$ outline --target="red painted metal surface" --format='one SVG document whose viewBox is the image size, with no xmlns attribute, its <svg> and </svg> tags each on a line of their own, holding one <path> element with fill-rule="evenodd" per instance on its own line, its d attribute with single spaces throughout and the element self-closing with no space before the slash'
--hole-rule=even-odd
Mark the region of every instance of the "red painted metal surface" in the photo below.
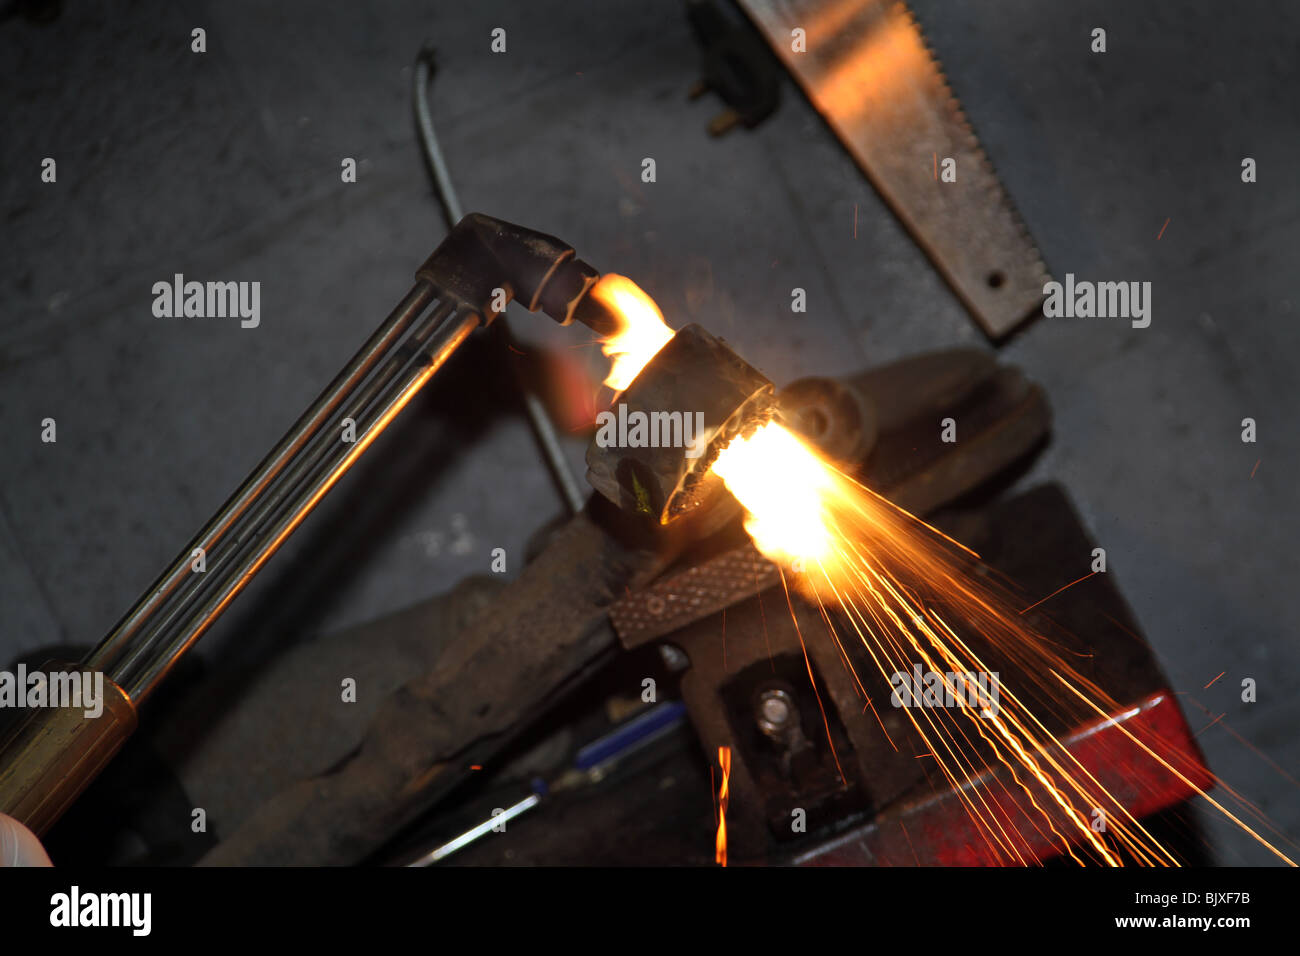
<svg viewBox="0 0 1300 956">
<path fill-rule="evenodd" d="M 968 812 L 959 794 L 950 791 L 920 799 L 881 817 L 869 824 L 796 859 L 799 865 L 1015 865 L 1045 861 L 1064 852 L 1063 835 L 1073 844 L 1083 840 L 1075 827 L 1066 826 L 1062 812 L 1054 816 L 1056 834 L 1005 770 L 1000 775 L 986 774 L 973 785 L 1003 824 L 1002 839 L 1014 846 L 1018 856 L 999 846 Z M 1136 819 L 1164 810 L 1214 784 L 1214 779 L 1171 692 L 1160 691 L 1109 717 L 1083 726 L 1063 739 L 1063 747 Z M 1035 794 L 1040 805 L 1044 804 L 1041 787 Z M 1138 741 L 1160 757 L 1153 757 Z"/>
</svg>

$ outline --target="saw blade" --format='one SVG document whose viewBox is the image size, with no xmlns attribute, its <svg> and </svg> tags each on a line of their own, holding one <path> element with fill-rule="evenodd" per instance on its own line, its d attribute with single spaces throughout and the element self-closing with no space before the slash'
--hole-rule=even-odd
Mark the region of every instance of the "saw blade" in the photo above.
<svg viewBox="0 0 1300 956">
<path fill-rule="evenodd" d="M 876 188 L 990 337 L 1000 338 L 1038 309 L 1048 277 L 1036 248 L 980 146 L 906 4 L 886 0 L 738 0 Z M 950 169 L 956 181 L 945 181 L 945 169 Z"/>
</svg>

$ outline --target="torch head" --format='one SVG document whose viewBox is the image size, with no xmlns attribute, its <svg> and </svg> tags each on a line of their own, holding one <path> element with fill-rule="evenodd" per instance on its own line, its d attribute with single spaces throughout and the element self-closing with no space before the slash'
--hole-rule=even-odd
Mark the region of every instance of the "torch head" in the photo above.
<svg viewBox="0 0 1300 956">
<path fill-rule="evenodd" d="M 680 329 L 652 358 L 629 385 L 597 419 L 597 433 L 587 452 L 588 481 L 600 494 L 626 510 L 648 516 L 663 526 L 700 508 L 725 493 L 720 479 L 710 471 L 714 459 L 736 436 L 748 434 L 774 416 L 776 394 L 772 383 L 720 340 L 695 324 Z"/>
</svg>

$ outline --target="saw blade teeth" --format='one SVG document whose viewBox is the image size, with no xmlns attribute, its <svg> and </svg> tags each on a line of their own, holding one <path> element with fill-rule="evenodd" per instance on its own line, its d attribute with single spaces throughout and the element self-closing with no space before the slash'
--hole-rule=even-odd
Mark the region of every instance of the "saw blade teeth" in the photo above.
<svg viewBox="0 0 1300 956">
<path fill-rule="evenodd" d="M 813 104 L 979 324 L 996 341 L 1040 310 L 1047 271 L 1041 254 L 957 97 L 914 12 L 901 0 L 738 0 Z M 950 182 L 949 170 L 961 167 L 964 189 L 935 189 L 939 155 L 944 158 L 943 181 Z M 808 49 L 792 53 L 788 38 L 793 24 L 816 24 L 808 33 Z M 935 169 L 918 161 L 933 150 Z"/>
<path fill-rule="evenodd" d="M 968 136 L 967 146 L 977 158 L 984 171 L 1000 183 L 996 168 L 989 156 L 954 92 L 942 64 L 919 19 L 907 4 L 899 0 L 891 12 L 902 17 L 914 31 L 937 78 L 948 107 L 955 120 Z M 1050 273 L 1021 213 L 1005 188 L 1000 197 L 1000 201 L 1011 217 L 1015 226 L 1035 256 L 1033 265 L 1040 278 L 1045 281 L 1050 278 Z"/>
</svg>

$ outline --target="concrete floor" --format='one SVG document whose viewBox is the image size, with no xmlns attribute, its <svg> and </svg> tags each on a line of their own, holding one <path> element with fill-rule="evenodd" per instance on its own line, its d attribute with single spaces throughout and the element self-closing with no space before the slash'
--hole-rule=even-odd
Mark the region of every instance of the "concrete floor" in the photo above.
<svg viewBox="0 0 1300 956">
<path fill-rule="evenodd" d="M 972 321 L 807 103 L 788 82 L 779 111 L 758 130 L 711 139 L 704 129 L 718 102 L 686 100 L 698 56 L 678 2 L 526 2 L 236 3 L 71 5 L 54 24 L 0 21 L 0 83 L 7 105 L 0 183 L 7 252 L 0 265 L 0 661 L 46 644 L 96 642 L 305 407 L 409 286 L 414 269 L 445 232 L 413 135 L 409 69 L 424 39 L 441 54 L 433 96 L 437 125 L 465 206 L 559 234 L 597 267 L 630 275 L 657 299 L 672 325 L 700 320 L 779 382 L 810 373 L 841 373 L 932 347 L 985 342 Z M 1153 282 L 1151 328 L 1098 320 L 1038 320 L 1001 350 L 1046 386 L 1057 417 L 1053 442 L 1023 482 L 1064 481 L 1107 555 L 1196 729 L 1227 715 L 1199 738 L 1214 770 L 1300 839 L 1300 706 L 1288 683 L 1299 678 L 1295 421 L 1300 328 L 1294 283 L 1300 242 L 1299 6 L 1273 3 L 1046 4 L 1017 0 L 972 5 L 919 0 L 913 5 L 974 127 L 1056 276 Z M 493 547 L 521 556 L 527 535 L 562 508 L 508 391 L 481 347 L 406 412 L 201 646 L 213 668 L 410 604 L 486 568 Z M 261 281 L 263 323 L 154 318 L 151 285 L 180 271 L 190 278 Z M 580 335 L 519 311 L 513 323 L 522 336 L 596 372 L 599 358 Z M 1225 863 L 1269 862 L 1270 856 L 1206 813 L 1215 854 Z M 808 314 L 790 315 L 791 287 L 808 290 Z M 1109 53 L 1088 52 L 1094 26 L 1107 28 Z M 1259 681 L 1258 704 L 1239 701 L 1241 678 Z M 358 159 L 358 183 L 340 183 L 341 158 Z M 507 29 L 507 54 L 489 52 L 489 31 Z M 57 158 L 58 183 L 41 183 L 40 161 Z M 207 53 L 189 52 L 192 28 L 207 29 Z M 1256 158 L 1259 182 L 1241 183 L 1240 161 Z M 658 182 L 640 182 L 640 160 L 656 158 Z M 1258 443 L 1241 442 L 1242 418 L 1258 420 Z M 39 441 L 44 417 L 57 419 L 58 443 Z M 566 448 L 580 474 L 584 442 L 573 436 Z"/>
</svg>

